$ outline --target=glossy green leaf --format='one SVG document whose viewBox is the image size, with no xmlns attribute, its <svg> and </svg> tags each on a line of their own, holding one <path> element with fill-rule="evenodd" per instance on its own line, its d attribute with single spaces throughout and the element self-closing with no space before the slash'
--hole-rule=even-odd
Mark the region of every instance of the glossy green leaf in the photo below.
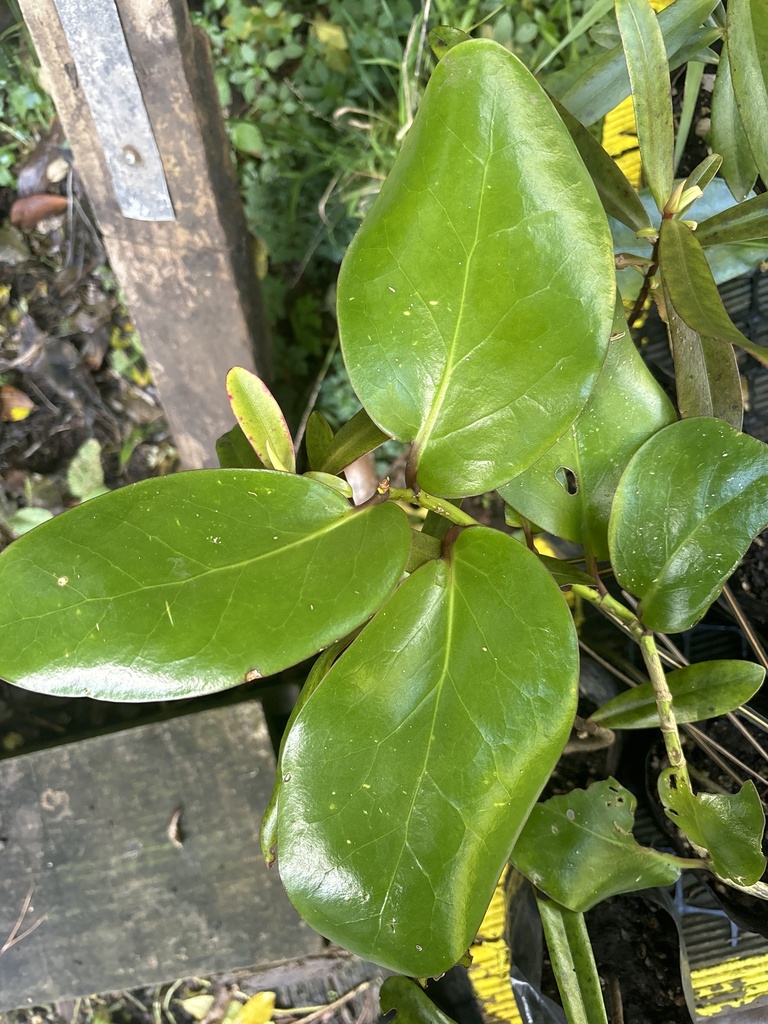
<svg viewBox="0 0 768 1024">
<path fill-rule="evenodd" d="M 279 796 L 282 783 L 282 755 L 286 738 L 296 718 L 304 705 L 325 677 L 335 661 L 347 646 L 347 638 L 333 644 L 317 657 L 303 685 L 286 724 L 281 739 L 276 766 L 275 779 L 271 795 L 261 824 L 260 835 L 260 844 L 265 863 L 269 867 L 275 862 L 278 848 L 278 808 Z"/>
<path fill-rule="evenodd" d="M 345 424 L 339 430 L 327 446 L 317 468 L 327 473 L 338 473 L 362 456 L 375 449 L 389 439 L 389 435 L 383 432 L 371 419 L 366 410 L 362 409 Z"/>
<path fill-rule="evenodd" d="M 615 218 L 633 230 L 638 231 L 651 226 L 651 220 L 636 191 L 616 163 L 590 132 L 558 101 L 553 98 L 554 105 L 570 134 L 586 167 L 591 175 L 604 209 L 609 216 Z"/>
<path fill-rule="evenodd" d="M 555 76 L 547 80 L 547 86 L 583 125 L 590 125 L 606 114 L 631 93 L 623 48 L 618 46 L 596 58 L 591 56 L 580 61 L 562 77 Z M 672 59 L 709 15 L 719 0 L 676 0 L 657 15 L 668 58 Z"/>
<path fill-rule="evenodd" d="M 700 721 L 726 714 L 746 703 L 759 689 L 765 677 L 765 670 L 757 664 L 736 660 L 723 660 L 698 663 L 669 673 L 666 677 L 673 701 L 675 717 L 678 724 Z M 659 726 L 655 696 L 651 683 L 647 682 L 620 694 L 602 706 L 591 715 L 591 720 L 609 729 L 642 729 Z"/>
<path fill-rule="evenodd" d="M 698 225 L 695 235 L 701 246 L 761 239 L 766 240 L 766 253 L 768 257 L 768 193 L 763 193 L 705 220 Z"/>
<path fill-rule="evenodd" d="M 712 604 L 756 535 L 768 524 L 768 445 L 741 433 L 718 419 L 700 418 L 679 421 L 663 429 L 640 448 L 623 474 L 615 496 L 609 528 L 611 560 L 620 585 L 640 599 L 639 613 L 646 627 L 662 632 L 680 632 L 691 627 Z"/>
<path fill-rule="evenodd" d="M 512 862 L 540 890 L 569 910 L 583 912 L 610 896 L 649 887 L 671 885 L 679 877 L 680 869 L 673 857 L 639 845 L 632 836 L 636 799 L 613 778 L 592 784 L 587 790 L 576 789 L 566 795 L 554 797 L 534 807 L 513 851 Z"/>
<path fill-rule="evenodd" d="M 721 877 L 742 886 L 751 886 L 761 878 L 766 866 L 766 859 L 762 853 L 762 841 L 765 825 L 765 818 L 760 798 L 754 783 L 749 779 L 737 794 L 717 794 L 701 793 L 694 796 L 685 788 L 677 784 L 674 769 L 668 769 L 659 776 L 659 793 L 667 815 L 694 843 L 708 851 L 715 872 Z"/>
<path fill-rule="evenodd" d="M 743 201 L 753 188 L 757 177 L 757 168 L 746 135 L 734 94 L 727 40 L 723 46 L 712 98 L 710 143 L 713 149 L 723 155 L 722 175 L 737 202 Z"/>
<path fill-rule="evenodd" d="M 743 417 L 743 398 L 740 375 L 733 346 L 699 334 L 687 326 L 678 314 L 665 287 L 664 297 L 670 344 L 675 368 L 675 380 L 677 404 L 682 418 L 705 416 L 719 417 L 737 429 L 741 429 Z"/>
<path fill-rule="evenodd" d="M 297 718 L 284 746 L 279 811 L 279 867 L 287 892 L 302 916 L 322 934 L 372 961 L 415 977 L 435 976 L 456 963 L 472 941 L 516 837 L 567 740 L 575 711 L 578 658 L 572 618 L 554 580 L 531 552 L 508 536 L 479 526 L 460 531 L 445 560 L 428 562 L 407 579 L 333 667 Z"/>
<path fill-rule="evenodd" d="M 622 335 L 611 342 L 607 358 L 595 389 L 579 419 L 534 466 L 499 489 L 499 493 L 519 512 L 553 534 L 586 546 L 598 558 L 607 557 L 607 530 L 613 496 L 620 477 L 632 455 L 648 437 L 675 419 L 674 409 L 638 354 L 628 332 L 624 329 Z"/>
<path fill-rule="evenodd" d="M 644 175 L 659 210 L 663 211 L 672 191 L 674 142 L 671 91 L 667 84 L 669 71 L 664 41 L 656 15 L 648 0 L 616 0 L 615 9 L 629 76 Z"/>
<path fill-rule="evenodd" d="M 333 439 L 333 431 L 326 419 L 319 411 L 313 410 L 308 419 L 305 438 L 307 457 L 311 469 L 318 472 L 323 464 L 325 454 Z"/>
<path fill-rule="evenodd" d="M 296 468 L 294 451 L 290 432 L 278 404 L 265 384 L 257 375 L 241 367 L 234 367 L 227 375 L 226 382 L 227 394 L 234 414 L 246 437 L 266 468 L 294 473 Z"/>
<path fill-rule="evenodd" d="M 751 342 L 733 323 L 724 307 L 705 255 L 693 231 L 679 220 L 667 219 L 661 223 L 659 242 L 659 261 L 664 288 L 669 295 L 677 313 L 688 326 L 699 334 L 736 345 L 748 352 L 764 364 L 768 366 L 768 349 Z"/>
<path fill-rule="evenodd" d="M 380 996 L 381 1011 L 385 1014 L 393 1010 L 397 1011 L 394 1020 L 399 1024 L 454 1024 L 453 1020 L 443 1013 L 432 1001 L 416 982 L 404 977 L 391 976 L 386 979 L 381 987 Z"/>
<path fill-rule="evenodd" d="M 727 31 L 731 72 L 734 93 L 740 116 L 759 174 L 764 180 L 768 180 L 768 86 L 768 20 L 763 0 L 729 0 L 727 15 Z"/>
<path fill-rule="evenodd" d="M 269 471 L 210 470 L 149 480 L 89 501 L 16 541 L 0 557 L 0 676 L 29 689 L 70 696 L 83 695 L 122 701 L 159 700 L 219 691 L 255 677 L 270 675 L 306 658 L 363 623 L 382 603 L 400 578 L 409 550 L 409 528 L 404 511 L 390 503 L 358 512 L 326 486 L 303 477 Z"/>
<path fill-rule="evenodd" d="M 343 263 L 338 288 L 339 330 L 351 382 L 371 417 L 387 435 L 413 443 L 419 486 L 446 497 L 479 493 L 498 486 L 535 461 L 577 415 L 587 399 L 605 355 L 613 308 L 614 277 L 612 249 L 604 214 L 590 178 L 565 127 L 540 86 L 517 58 L 492 41 L 475 40 L 456 46 L 438 63 L 396 162 Z"/>
<path fill-rule="evenodd" d="M 221 469 L 260 469 L 264 467 L 245 435 L 240 425 L 236 424 L 230 430 L 216 440 L 216 453 Z"/>
</svg>

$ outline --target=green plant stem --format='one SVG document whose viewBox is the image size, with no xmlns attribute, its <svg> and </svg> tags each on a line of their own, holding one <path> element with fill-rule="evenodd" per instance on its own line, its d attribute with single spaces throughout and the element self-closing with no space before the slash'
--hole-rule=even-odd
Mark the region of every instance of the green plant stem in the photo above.
<svg viewBox="0 0 768 1024">
<path fill-rule="evenodd" d="M 658 270 L 659 265 L 658 256 L 658 238 L 653 245 L 650 265 L 645 274 L 641 288 L 632 310 L 627 319 L 628 326 L 631 331 L 642 313 L 651 288 L 652 281 Z"/>
<path fill-rule="evenodd" d="M 389 488 L 389 496 L 394 499 L 417 505 L 444 517 L 456 525 L 467 526 L 478 525 L 476 520 L 456 506 L 446 500 L 433 496 L 422 490 L 416 493 L 411 489 Z"/>
<path fill-rule="evenodd" d="M 606 614 L 626 627 L 640 648 L 655 694 L 660 727 L 669 761 L 676 773 L 678 783 L 692 792 L 690 780 L 672 704 L 672 697 L 653 633 L 646 630 L 633 612 L 609 594 L 602 594 L 590 587 L 575 584 L 571 589 L 585 600 L 593 604 Z"/>
<path fill-rule="evenodd" d="M 567 910 L 558 904 L 537 893 L 537 902 L 552 965 L 568 1024 L 607 1024 L 607 1017 L 595 961 L 583 914 Z"/>
<path fill-rule="evenodd" d="M 639 645 L 645 633 L 642 625 L 631 610 L 607 593 L 601 593 L 593 588 L 585 585 L 576 584 L 572 587 L 572 591 L 583 599 L 593 604 L 609 617 L 618 621 L 629 630 L 635 640 Z"/>
<path fill-rule="evenodd" d="M 653 634 L 647 631 L 641 639 L 639 644 L 655 694 L 660 727 L 670 765 L 675 769 L 678 786 L 683 786 L 692 794 L 692 789 L 672 704 L 672 697 Z"/>
</svg>

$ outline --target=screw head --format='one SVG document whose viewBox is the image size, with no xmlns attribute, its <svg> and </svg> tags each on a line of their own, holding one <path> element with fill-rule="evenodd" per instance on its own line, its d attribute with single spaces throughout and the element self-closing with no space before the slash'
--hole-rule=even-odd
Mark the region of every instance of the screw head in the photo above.
<svg viewBox="0 0 768 1024">
<path fill-rule="evenodd" d="M 141 157 L 138 151 L 133 146 L 125 146 L 122 151 L 125 163 L 131 166 L 135 166 L 141 163 Z"/>
</svg>

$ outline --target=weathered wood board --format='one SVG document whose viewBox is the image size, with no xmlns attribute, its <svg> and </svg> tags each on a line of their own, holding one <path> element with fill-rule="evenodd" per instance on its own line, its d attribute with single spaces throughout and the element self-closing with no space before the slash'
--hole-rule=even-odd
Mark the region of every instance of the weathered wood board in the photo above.
<svg viewBox="0 0 768 1024">
<path fill-rule="evenodd" d="M 233 421 L 225 395 L 224 378 L 231 365 L 243 365 L 269 377 L 269 346 L 241 203 L 218 101 L 206 37 L 190 24 L 185 0 L 115 0 L 119 19 L 162 164 L 175 219 L 163 221 L 140 220 L 122 215 L 100 134 L 81 81 L 92 61 L 100 60 L 108 78 L 110 63 L 99 50 L 107 45 L 97 23 L 73 56 L 53 0 L 21 0 L 21 6 L 81 178 L 102 233 L 108 256 L 138 328 L 184 467 L 191 468 L 215 464 L 214 441 Z M 128 136 L 120 142 L 125 160 L 140 170 L 143 158 Z M 87 28 L 91 0 L 79 0 L 83 20 Z M 116 88 L 114 126 L 120 130 L 120 95 Z M 105 80 L 104 90 L 115 87 Z"/>
<path fill-rule="evenodd" d="M 224 707 L 0 761 L 0 947 L 11 932 L 29 891 L 34 895 L 18 934 L 43 919 L 33 931 L 0 954 L 0 1011 L 61 998 L 161 983 L 171 979 L 274 962 L 319 952 L 323 941 L 299 919 L 284 896 L 276 871 L 267 871 L 260 854 L 257 831 L 274 779 L 274 758 L 260 704 L 250 703 Z M 167 833 L 174 812 L 181 805 L 182 846 L 178 847 Z"/>
</svg>

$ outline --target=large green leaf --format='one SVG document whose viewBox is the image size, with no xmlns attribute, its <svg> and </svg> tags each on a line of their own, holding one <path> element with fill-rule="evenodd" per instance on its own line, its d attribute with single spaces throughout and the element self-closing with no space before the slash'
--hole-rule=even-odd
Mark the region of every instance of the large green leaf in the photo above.
<svg viewBox="0 0 768 1024">
<path fill-rule="evenodd" d="M 727 33 L 734 94 L 746 135 L 759 173 L 763 180 L 768 180 L 768 134 L 765 129 L 768 124 L 768 19 L 766 15 L 764 0 L 729 0 L 727 12 Z"/>
<path fill-rule="evenodd" d="M 651 220 L 646 209 L 634 188 L 616 163 L 592 134 L 557 100 L 553 98 L 554 105 L 570 134 L 592 178 L 606 213 L 636 232 L 651 226 Z"/>
<path fill-rule="evenodd" d="M 765 677 L 765 669 L 754 663 L 736 660 L 722 660 L 698 663 L 669 673 L 666 678 L 673 701 L 675 717 L 678 724 L 704 720 L 731 712 L 745 703 L 758 691 Z M 609 729 L 642 729 L 658 726 L 657 706 L 652 684 L 648 682 L 620 694 L 603 705 L 591 716 L 591 720 Z"/>
<path fill-rule="evenodd" d="M 546 81 L 547 86 L 582 124 L 589 125 L 600 119 L 631 92 L 623 49 L 618 45 L 605 54 L 585 58 L 563 74 L 559 73 Z M 717 0 L 677 0 L 659 13 L 658 20 L 664 40 L 667 56 L 671 61 L 717 5 Z"/>
<path fill-rule="evenodd" d="M 659 260 L 663 284 L 680 318 L 693 330 L 704 336 L 737 345 L 752 355 L 765 365 L 768 365 L 768 349 L 752 342 L 734 325 L 723 305 L 705 255 L 693 231 L 678 219 L 662 220 L 659 238 Z"/>
<path fill-rule="evenodd" d="M 278 842 L 278 804 L 282 773 L 282 754 L 286 739 L 295 720 L 303 706 L 325 677 L 335 661 L 343 651 L 348 641 L 348 637 L 331 645 L 317 657 L 304 683 L 286 724 L 281 740 L 277 759 L 275 779 L 270 798 L 261 823 L 260 836 L 261 851 L 267 866 L 271 867 L 276 858 Z"/>
<path fill-rule="evenodd" d="M 610 896 L 649 887 L 671 885 L 679 877 L 680 869 L 673 857 L 639 845 L 632 835 L 636 798 L 612 778 L 591 785 L 588 790 L 574 790 L 566 795 L 554 797 L 534 807 L 513 851 L 512 862 L 538 888 L 569 910 L 583 912 Z"/>
<path fill-rule="evenodd" d="M 742 202 L 753 188 L 757 177 L 757 170 L 735 99 L 728 52 L 727 40 L 722 49 L 712 97 L 711 128 L 709 140 L 713 150 L 723 156 L 722 175 L 736 201 Z"/>
<path fill-rule="evenodd" d="M 444 561 L 430 561 L 411 575 L 336 663 L 299 713 L 282 751 L 282 781 L 278 801 L 279 867 L 288 895 L 303 917 L 321 933 L 364 957 L 417 978 L 439 974 L 456 962 L 471 943 L 516 837 L 566 741 L 574 715 L 577 678 L 576 640 L 571 616 L 554 580 L 531 552 L 507 535 L 475 526 L 460 532 Z"/>
<path fill-rule="evenodd" d="M 766 860 L 761 847 L 765 825 L 765 817 L 759 795 L 753 782 L 748 780 L 737 794 L 717 794 L 701 793 L 693 796 L 687 788 L 677 783 L 674 769 L 666 769 L 659 777 L 658 790 L 668 816 L 696 844 L 708 851 L 715 871 L 719 876 L 740 886 L 751 886 L 761 878 L 766 866 Z"/>
<path fill-rule="evenodd" d="M 690 628 L 710 606 L 748 548 L 751 541 L 768 523 L 768 446 L 715 418 L 681 420 L 663 429 L 642 446 L 633 457 L 621 479 L 615 496 L 609 528 L 609 544 L 613 566 L 621 586 L 641 599 L 639 613 L 646 627 L 663 632 L 677 632 Z"/>
<path fill-rule="evenodd" d="M 616 0 L 616 16 L 624 50 L 630 82 L 644 174 L 659 211 L 663 211 L 672 191 L 674 141 L 671 90 L 667 83 L 669 72 L 663 37 L 655 14 L 648 0 Z"/>
<path fill-rule="evenodd" d="M 605 364 L 591 397 L 578 420 L 536 464 L 500 489 L 499 493 L 519 512 L 553 534 L 587 546 L 597 559 L 607 557 L 607 530 L 613 496 L 620 477 L 632 455 L 648 437 L 676 419 L 672 406 L 645 366 L 629 336 L 624 322 L 623 333 L 611 343 Z M 614 327 L 619 328 L 624 316 L 621 312 Z"/>
<path fill-rule="evenodd" d="M 478 493 L 498 486 L 535 461 L 579 414 L 597 377 L 608 344 L 614 293 L 612 246 L 605 216 L 590 178 L 564 125 L 536 80 L 512 54 L 493 42 L 478 39 L 453 47 L 436 67 L 413 125 L 376 202 L 346 254 L 339 281 L 338 308 L 342 345 L 352 384 L 373 420 L 389 435 L 413 445 L 420 487 L 447 497 Z"/>
<path fill-rule="evenodd" d="M 0 676 L 27 688 L 44 692 L 128 701 L 166 699 L 224 690 L 248 678 L 270 675 L 307 657 L 363 623 L 382 603 L 400 578 L 409 550 L 409 529 L 404 511 L 390 503 L 356 513 L 342 496 L 317 481 L 272 471 L 210 470 L 146 481 L 82 504 L 15 542 L 0 557 Z"/>
</svg>

